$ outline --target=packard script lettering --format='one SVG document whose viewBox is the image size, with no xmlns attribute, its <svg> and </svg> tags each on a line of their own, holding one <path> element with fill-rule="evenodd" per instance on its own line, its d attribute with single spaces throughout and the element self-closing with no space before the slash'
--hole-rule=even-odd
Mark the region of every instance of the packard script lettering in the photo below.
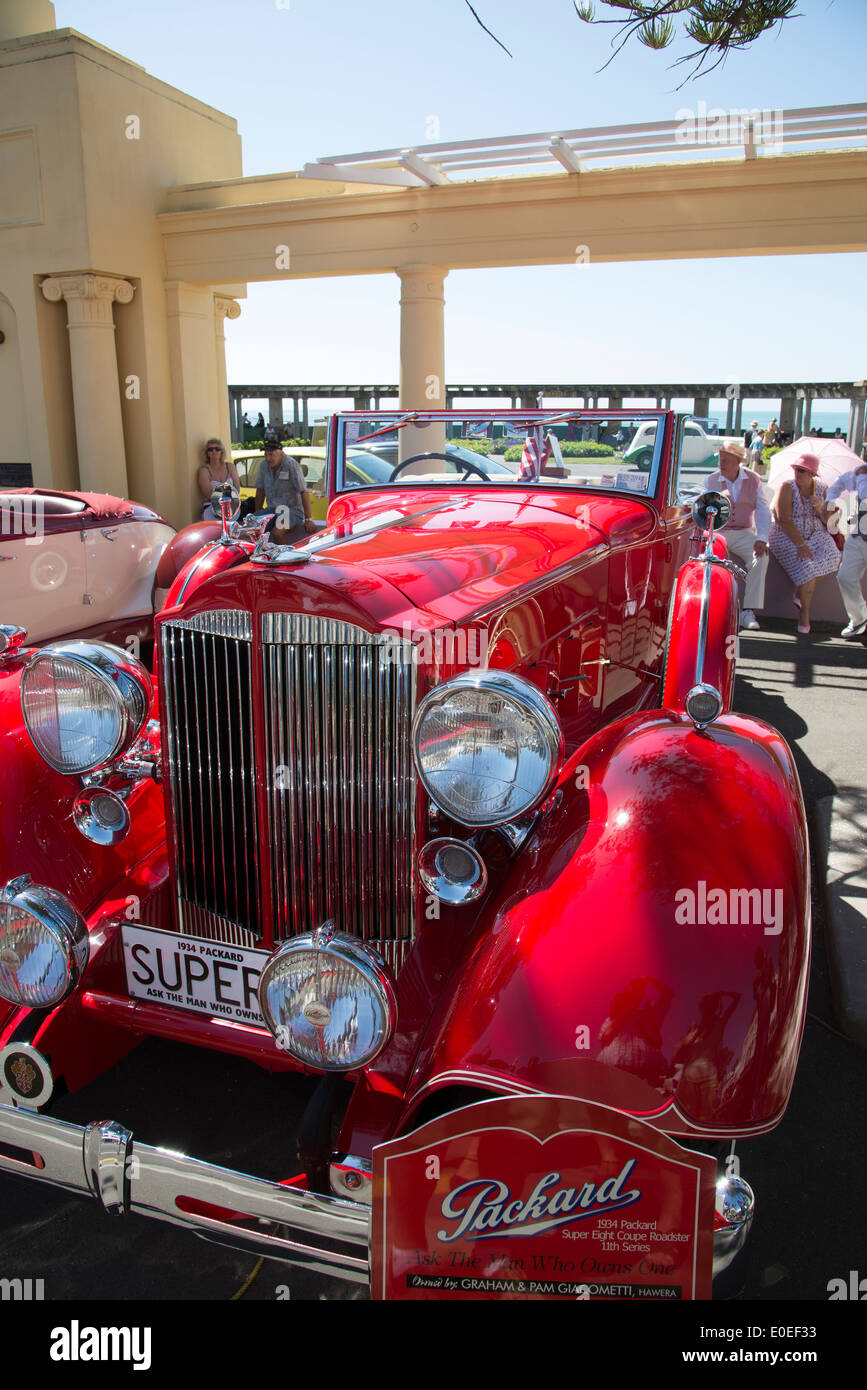
<svg viewBox="0 0 867 1390">
<path fill-rule="evenodd" d="M 458 1222 L 454 1230 L 440 1230 L 437 1237 L 443 1241 L 453 1241 L 465 1236 L 477 1239 L 493 1238 L 506 1226 L 512 1236 L 533 1236 L 596 1214 L 603 1208 L 609 1211 L 635 1203 L 643 1195 L 639 1189 L 622 1190 L 638 1161 L 633 1158 L 628 1161 L 616 1177 L 609 1178 L 598 1185 L 587 1182 L 578 1191 L 573 1187 L 560 1187 L 550 1191 L 561 1179 L 560 1172 L 551 1172 L 539 1180 L 528 1200 L 512 1199 L 510 1187 L 497 1179 L 478 1179 L 462 1184 L 447 1195 L 441 1207 L 444 1218 Z"/>
</svg>

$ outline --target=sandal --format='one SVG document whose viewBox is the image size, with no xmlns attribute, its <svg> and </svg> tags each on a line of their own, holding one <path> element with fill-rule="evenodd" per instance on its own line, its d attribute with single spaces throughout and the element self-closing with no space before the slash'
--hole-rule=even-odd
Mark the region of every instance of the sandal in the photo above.
<svg viewBox="0 0 867 1390">
<path fill-rule="evenodd" d="M 798 623 L 797 629 L 798 633 L 804 635 L 808 635 L 810 632 L 810 624 L 802 625 Z"/>
<path fill-rule="evenodd" d="M 794 591 L 792 599 L 794 606 L 799 610 L 801 609 L 802 603 L 798 595 L 797 591 Z"/>
</svg>

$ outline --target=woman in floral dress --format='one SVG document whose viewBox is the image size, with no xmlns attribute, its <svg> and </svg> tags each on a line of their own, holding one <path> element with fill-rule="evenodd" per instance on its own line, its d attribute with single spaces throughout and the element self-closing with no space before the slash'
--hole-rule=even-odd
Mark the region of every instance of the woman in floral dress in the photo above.
<svg viewBox="0 0 867 1390">
<path fill-rule="evenodd" d="M 774 520 L 769 539 L 769 548 L 795 585 L 793 600 L 800 611 L 799 633 L 806 634 L 810 632 L 810 612 L 813 594 L 818 577 L 837 572 L 840 555 L 834 540 L 827 530 L 827 519 L 834 509 L 825 502 L 826 486 L 818 480 L 819 458 L 805 453 L 793 464 L 794 480 L 782 482 L 775 498 L 773 510 Z"/>
</svg>

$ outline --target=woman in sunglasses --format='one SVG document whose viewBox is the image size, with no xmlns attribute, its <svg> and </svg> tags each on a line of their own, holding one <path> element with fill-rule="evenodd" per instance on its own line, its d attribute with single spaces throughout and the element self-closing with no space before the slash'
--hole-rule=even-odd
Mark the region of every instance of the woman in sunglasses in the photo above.
<svg viewBox="0 0 867 1390">
<path fill-rule="evenodd" d="M 198 471 L 198 485 L 203 501 L 201 517 L 205 520 L 220 520 L 211 500 L 214 487 L 229 481 L 240 491 L 240 484 L 237 471 L 233 461 L 227 455 L 222 441 L 218 438 L 210 438 L 203 448 L 203 462 Z"/>
</svg>

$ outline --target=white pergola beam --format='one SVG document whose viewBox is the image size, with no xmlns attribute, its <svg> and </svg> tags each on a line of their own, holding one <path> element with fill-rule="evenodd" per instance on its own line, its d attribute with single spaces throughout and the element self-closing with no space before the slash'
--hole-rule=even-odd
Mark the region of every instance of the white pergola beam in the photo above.
<svg viewBox="0 0 867 1390">
<path fill-rule="evenodd" d="M 403 167 L 416 174 L 423 183 L 428 186 L 439 186 L 450 182 L 446 175 L 439 169 L 410 150 L 404 150 L 400 156 L 400 162 Z"/>
<path fill-rule="evenodd" d="M 335 165 L 322 163 L 305 164 L 302 173 L 304 177 L 335 182 L 352 182 L 409 187 L 425 187 L 425 181 L 407 168 L 376 168 L 372 166 Z"/>
<path fill-rule="evenodd" d="M 568 172 L 578 174 L 584 172 L 584 166 L 573 150 L 562 137 L 556 136 L 551 138 L 549 146 L 550 152 L 553 156 Z"/>
</svg>

